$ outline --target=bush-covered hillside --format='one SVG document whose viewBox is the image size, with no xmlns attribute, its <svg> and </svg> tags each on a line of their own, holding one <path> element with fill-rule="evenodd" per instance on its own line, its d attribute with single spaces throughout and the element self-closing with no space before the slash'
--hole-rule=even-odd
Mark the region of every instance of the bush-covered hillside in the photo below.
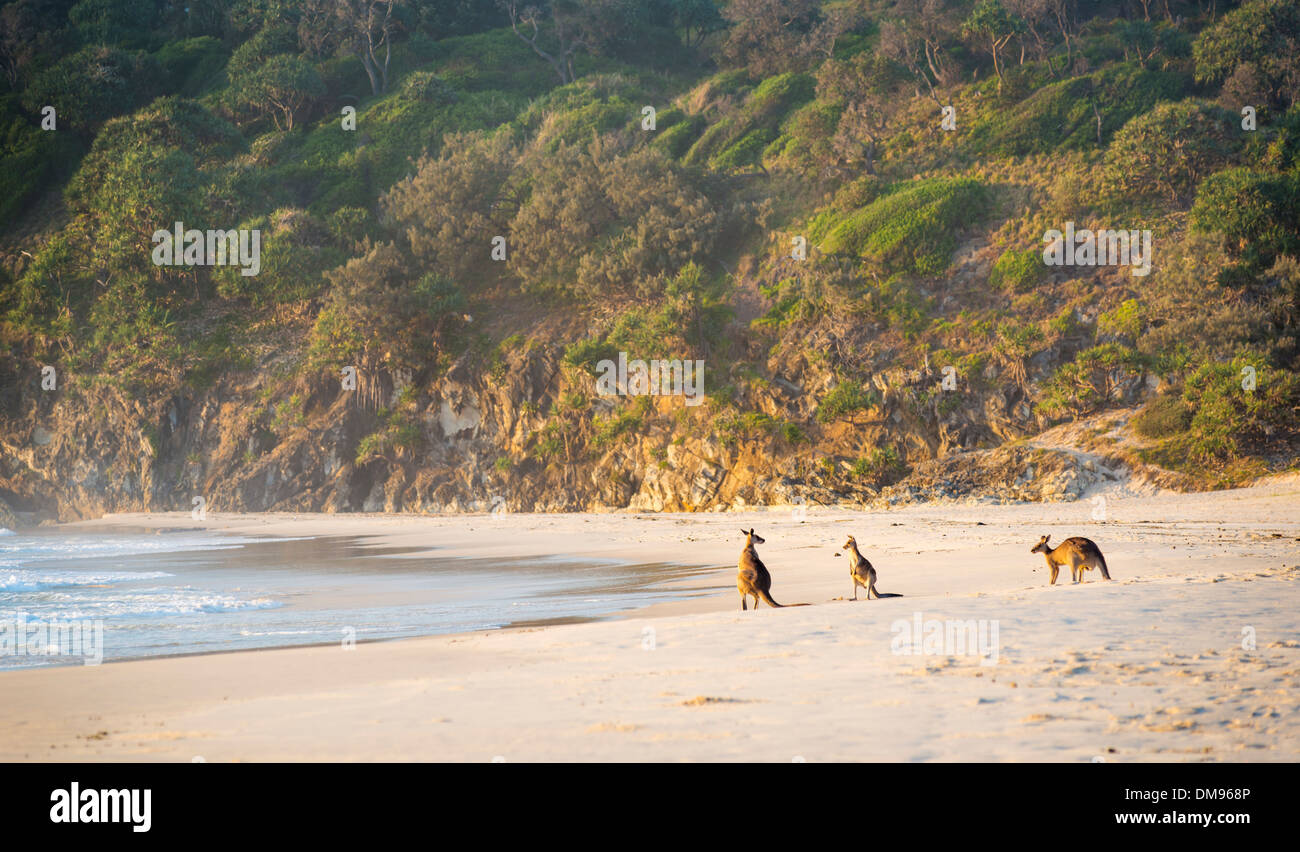
<svg viewBox="0 0 1300 852">
<path fill-rule="evenodd" d="M 1086 450 L 1185 487 L 1217 487 L 1296 467 L 1300 441 L 1300 6 L 1286 0 L 220 0 L 12 0 L 0 8 L 0 499 L 34 519 L 143 508 L 188 508 L 197 494 L 212 508 L 436 511 L 487 508 L 498 495 L 510 509 L 703 509 L 773 502 L 895 499 L 920 462 L 1025 440 L 1058 423 L 1102 416 Z M 596 394 L 597 362 L 626 357 L 703 360 L 707 400 Z M 157 265 L 154 232 L 184 228 L 260 231 L 260 266 Z M 1150 233 L 1149 274 L 1128 265 L 1047 265 L 1043 252 L 1068 228 Z"/>
</svg>

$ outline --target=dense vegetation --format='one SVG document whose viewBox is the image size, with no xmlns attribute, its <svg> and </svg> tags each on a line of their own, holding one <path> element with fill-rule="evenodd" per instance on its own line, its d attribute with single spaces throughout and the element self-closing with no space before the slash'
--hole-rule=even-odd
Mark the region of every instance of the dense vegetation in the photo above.
<svg viewBox="0 0 1300 852">
<path fill-rule="evenodd" d="M 908 406 L 938 424 L 954 404 L 930 388 L 950 364 L 964 391 L 1015 390 L 1039 428 L 1116 406 L 1147 404 L 1136 422 L 1145 460 L 1219 482 L 1295 465 L 1300 427 L 1300 106 L 1300 11 L 1292 0 L 558 0 L 190 0 L 13 0 L 0 7 L 0 349 L 0 379 L 17 382 L 31 364 L 59 363 L 81 389 L 108 384 L 144 400 L 197 391 L 263 371 L 268 430 L 292 421 L 302 379 L 356 364 L 375 409 L 357 463 L 397 463 L 419 448 L 418 400 L 459 361 L 491 375 L 512 351 L 559 346 L 566 371 L 587 371 L 609 354 L 707 359 L 709 404 L 673 415 L 669 429 L 829 457 L 842 431 L 878 419 L 888 400 L 870 380 L 886 370 L 923 371 L 934 380 L 906 390 Z M 572 462 L 578 452 L 600 453 L 665 413 L 633 398 L 606 413 L 587 396 L 558 398 L 533 437 L 529 458 L 501 458 L 498 469 Z M 1140 278 L 1123 266 L 1045 266 L 1042 235 L 1065 224 L 1153 232 L 1153 272 Z M 150 235 L 179 221 L 192 228 L 262 229 L 262 269 L 154 265 Z M 889 443 L 864 452 L 843 476 L 888 483 L 914 462 Z M 782 415 L 757 402 L 776 380 L 797 380 L 815 399 Z M 746 292 L 762 301 L 752 321 L 740 307 Z"/>
</svg>

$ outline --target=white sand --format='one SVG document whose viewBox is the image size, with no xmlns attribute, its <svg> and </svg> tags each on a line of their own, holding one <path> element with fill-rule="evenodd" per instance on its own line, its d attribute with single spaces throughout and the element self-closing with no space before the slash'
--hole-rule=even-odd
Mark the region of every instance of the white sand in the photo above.
<svg viewBox="0 0 1300 852">
<path fill-rule="evenodd" d="M 692 515 L 530 515 L 438 517 L 208 514 L 205 528 L 279 535 L 373 535 L 376 544 L 427 547 L 441 556 L 592 556 L 734 566 L 742 527 L 757 526 L 777 601 L 814 606 L 740 613 L 732 566 L 699 581 L 719 593 L 605 622 L 334 647 L 261 651 L 0 673 L 0 760 L 326 760 L 605 761 L 756 760 L 1247 761 L 1300 760 L 1300 477 L 1292 476 L 1256 488 L 1212 494 L 1106 498 L 1106 521 L 1093 520 L 1094 503 L 1005 506 L 929 506 L 869 513 L 812 508 L 802 523 L 785 511 Z M 978 654 L 894 654 L 893 622 L 936 619 L 997 621 L 998 664 L 982 666 Z M 1043 533 L 1089 536 L 1101 546 L 1115 580 L 1070 585 L 1068 572 L 1050 589 L 1042 557 L 1027 552 Z M 832 555 L 851 533 L 880 573 L 879 588 L 906 597 L 855 603 L 831 599 L 852 593 L 845 560 Z M 196 526 L 187 514 L 117 515 L 80 525 L 83 530 L 115 525 Z"/>
</svg>

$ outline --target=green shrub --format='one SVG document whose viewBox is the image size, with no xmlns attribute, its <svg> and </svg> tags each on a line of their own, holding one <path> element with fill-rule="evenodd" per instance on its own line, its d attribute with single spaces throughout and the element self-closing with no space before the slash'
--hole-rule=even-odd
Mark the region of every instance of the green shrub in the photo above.
<svg viewBox="0 0 1300 852">
<path fill-rule="evenodd" d="M 566 348 L 563 361 L 567 366 L 582 369 L 595 375 L 597 363 L 603 360 L 615 360 L 618 356 L 618 348 L 604 340 L 592 339 L 586 339 L 570 345 Z"/>
<path fill-rule="evenodd" d="M 779 432 L 782 438 L 786 443 L 793 445 L 806 441 L 807 438 L 801 427 L 797 424 L 792 422 L 786 422 L 781 425 Z"/>
<path fill-rule="evenodd" d="M 75 168 L 84 146 L 73 134 L 42 131 L 19 113 L 11 97 L 0 99 L 0 203 L 0 229 L 7 227 L 43 192 L 55 186 L 59 179 Z"/>
<path fill-rule="evenodd" d="M 675 160 L 680 159 L 697 139 L 706 125 L 705 119 L 699 115 L 687 117 L 668 126 L 659 123 L 659 131 L 652 145 L 669 157 Z"/>
<path fill-rule="evenodd" d="M 816 415 L 817 420 L 822 423 L 828 423 L 847 417 L 852 421 L 855 415 L 867 411 L 878 404 L 878 396 L 875 391 L 855 380 L 843 381 L 825 395 L 818 404 Z"/>
<path fill-rule="evenodd" d="M 749 94 L 741 108 L 719 120 L 703 133 L 682 159 L 689 165 L 710 165 L 713 169 L 724 170 L 759 164 L 763 149 L 778 136 L 779 129 L 785 118 L 801 105 L 812 99 L 815 92 L 815 81 L 809 74 L 785 73 L 768 78 Z"/>
<path fill-rule="evenodd" d="M 359 442 L 355 462 L 360 465 L 378 459 L 394 462 L 403 459 L 416 451 L 424 441 L 417 410 L 417 403 L 413 389 L 409 387 L 402 391 L 393 407 L 389 409 L 381 409 L 378 413 L 379 427 Z"/>
<path fill-rule="evenodd" d="M 411 73 L 404 81 L 402 87 L 403 96 L 413 100 L 441 104 L 450 104 L 456 102 L 459 96 L 453 87 L 431 71 L 423 70 Z"/>
<path fill-rule="evenodd" d="M 192 96 L 220 86 L 225 82 L 223 73 L 229 53 L 220 40 L 208 35 L 167 42 L 153 55 L 166 74 L 169 90 L 185 95 Z"/>
<path fill-rule="evenodd" d="M 854 479 L 867 481 L 874 485 L 890 484 L 901 478 L 909 470 L 894 446 L 877 447 L 869 457 L 856 459 L 851 467 L 850 474 Z"/>
<path fill-rule="evenodd" d="M 1193 47 L 1197 81 L 1209 83 L 1221 83 L 1237 70 L 1245 67 L 1253 69 L 1263 80 L 1273 98 L 1279 100 L 1294 100 L 1296 39 L 1300 39 L 1300 9 L 1293 0 L 1255 0 L 1230 11 L 1200 33 Z"/>
<path fill-rule="evenodd" d="M 955 231 L 964 224 L 973 224 L 983 216 L 987 202 L 987 192 L 979 181 L 969 178 L 932 178 L 918 181 L 874 201 L 836 226 L 822 242 L 821 249 L 829 254 L 854 254 L 880 263 L 890 271 L 923 275 L 938 275 L 948 267 L 955 244 Z"/>
<path fill-rule="evenodd" d="M 593 449 L 600 451 L 609 448 L 619 439 L 625 436 L 634 435 L 640 432 L 642 428 L 642 418 L 634 409 L 625 409 L 605 418 L 598 418 L 593 421 L 593 435 L 590 442 Z"/>
<path fill-rule="evenodd" d="M 260 253 L 261 269 L 256 276 L 244 276 L 238 266 L 220 266 L 214 268 L 213 275 L 219 293 L 227 297 L 248 299 L 254 305 L 271 305 L 299 301 L 316 295 L 325 287 L 324 273 L 344 263 L 349 256 L 337 246 L 325 225 L 301 210 L 281 209 L 267 217 L 240 223 L 239 229 L 258 229 L 262 231 Z"/>
<path fill-rule="evenodd" d="M 1097 320 L 1098 332 L 1126 340 L 1129 344 L 1136 343 L 1145 325 L 1144 310 L 1140 302 L 1135 299 L 1128 299 L 1111 311 L 1101 314 Z"/>
<path fill-rule="evenodd" d="M 1062 366 L 1045 384 L 1043 400 L 1039 406 L 1050 417 L 1066 416 L 1076 418 L 1098 411 L 1115 400 L 1116 392 L 1144 373 L 1145 363 L 1141 355 L 1131 348 L 1114 343 L 1107 343 L 1080 352 L 1073 361 Z"/>
<path fill-rule="evenodd" d="M 1297 413 L 1300 409 L 1300 378 L 1291 372 L 1257 364 L 1247 357 L 1238 357 L 1227 363 L 1205 363 L 1186 378 L 1182 395 L 1185 405 L 1192 410 L 1186 447 L 1191 461 L 1209 463 L 1231 459 L 1251 450 L 1264 448 L 1278 441 L 1295 441 L 1297 425 Z M 1255 388 L 1247 391 L 1243 372 L 1255 369 Z"/>
<path fill-rule="evenodd" d="M 1019 156 L 1063 150 L 1094 148 L 1109 141 L 1116 131 L 1133 118 L 1149 113 L 1159 102 L 1182 98 L 1189 81 L 1186 75 L 1172 72 L 1145 70 L 1129 63 L 1042 86 L 1022 102 L 1010 108 L 993 104 L 972 121 L 969 145 L 978 153 Z"/>
<path fill-rule="evenodd" d="M 764 149 L 776 138 L 776 132 L 768 128 L 756 128 L 714 156 L 710 161 L 710 166 L 717 171 L 730 171 L 760 165 Z"/>
<path fill-rule="evenodd" d="M 1165 103 L 1131 120 L 1115 135 L 1106 152 L 1105 186 L 1114 197 L 1128 199 L 1162 197 L 1172 203 L 1179 203 L 1189 197 L 1202 179 L 1233 160 L 1242 148 L 1242 135 L 1238 127 L 1239 117 L 1211 104 L 1189 99 L 1175 103 Z"/>
<path fill-rule="evenodd" d="M 1150 439 L 1162 439 L 1185 433 L 1191 424 L 1193 413 L 1180 394 L 1161 394 L 1146 404 L 1143 408 L 1132 420 L 1132 424 L 1137 434 Z"/>
<path fill-rule="evenodd" d="M 145 53 L 130 53 L 110 47 L 88 46 L 68 56 L 33 77 L 22 95 L 23 104 L 29 112 L 37 115 L 46 104 L 56 106 L 59 127 L 73 129 L 87 134 L 95 130 L 106 120 L 151 99 L 158 91 L 158 81 L 163 76 L 156 60 Z"/>
<path fill-rule="evenodd" d="M 996 289 L 1014 293 L 1028 292 L 1043 279 L 1045 270 L 1041 252 L 1035 249 L 1020 251 L 1008 249 L 996 261 L 990 273 L 990 285 Z"/>
<path fill-rule="evenodd" d="M 1212 175 L 1201 183 L 1191 213 L 1191 225 L 1198 230 L 1223 234 L 1225 248 L 1254 270 L 1267 268 L 1278 255 L 1300 252 L 1300 174 L 1276 175 L 1257 172 L 1246 168 L 1235 168 Z"/>
</svg>

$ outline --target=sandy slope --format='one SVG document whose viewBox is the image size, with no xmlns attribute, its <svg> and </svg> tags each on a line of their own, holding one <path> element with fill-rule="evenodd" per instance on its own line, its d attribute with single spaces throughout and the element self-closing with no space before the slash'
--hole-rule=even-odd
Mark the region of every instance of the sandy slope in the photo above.
<svg viewBox="0 0 1300 852">
<path fill-rule="evenodd" d="M 1251 489 L 1211 494 L 1134 497 L 1117 490 L 1105 503 L 1106 520 L 1093 520 L 1094 504 L 917 506 L 885 514 L 812 509 L 801 523 L 789 511 L 706 515 L 523 515 L 438 518 L 370 516 L 208 516 L 205 527 L 291 535 L 372 534 L 377 543 L 426 547 L 444 556 L 597 555 L 639 560 L 732 565 L 741 544 L 738 528 L 753 525 L 769 542 L 759 550 L 775 576 L 775 599 L 815 606 L 741 613 L 730 567 L 699 582 L 718 594 L 608 622 L 370 644 L 242 653 L 0 673 L 0 759 L 11 760 L 557 760 L 1298 760 L 1300 749 L 1300 479 L 1293 477 Z M 924 620 L 997 621 L 998 664 L 985 666 L 977 654 L 895 654 L 895 621 L 912 622 L 915 612 Z M 1106 553 L 1114 581 L 1048 587 L 1042 559 L 1027 552 L 1040 534 L 1091 536 Z M 831 554 L 851 532 L 880 571 L 880 588 L 906 597 L 855 603 L 831 599 L 851 593 L 845 562 Z M 83 525 L 194 526 L 188 514 L 115 516 Z"/>
</svg>

